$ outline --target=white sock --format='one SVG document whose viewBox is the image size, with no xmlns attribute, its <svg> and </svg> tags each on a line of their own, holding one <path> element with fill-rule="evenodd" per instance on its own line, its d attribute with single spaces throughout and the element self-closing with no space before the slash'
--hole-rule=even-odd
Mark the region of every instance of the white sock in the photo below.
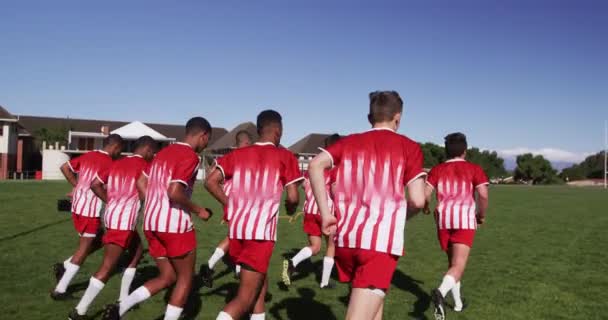
<svg viewBox="0 0 608 320">
<path fill-rule="evenodd" d="M 220 248 L 216 248 L 213 254 L 209 259 L 208 262 L 208 266 L 210 269 L 214 269 L 215 266 L 218 261 L 222 259 L 222 258 L 225 254 L 224 250 L 223 250 Z"/>
<path fill-rule="evenodd" d="M 54 291 L 60 293 L 65 293 L 69 284 L 80 268 L 81 267 L 68 261 L 64 263 L 65 269 L 66 269 L 64 274 L 57 285 Z"/>
<path fill-rule="evenodd" d="M 311 257 L 312 255 L 312 250 L 309 248 L 311 247 L 305 247 L 299 251 L 291 260 L 294 267 L 295 267 L 304 260 L 305 260 Z"/>
<path fill-rule="evenodd" d="M 73 256 L 70 256 L 68 259 L 63 262 L 64 267 L 66 267 L 66 264 L 70 262 L 71 262 L 71 260 Z"/>
<path fill-rule="evenodd" d="M 455 286 L 456 282 L 454 278 L 450 275 L 445 275 L 443 279 L 441 284 L 438 289 L 442 295 L 444 298 L 448 292 Z"/>
<path fill-rule="evenodd" d="M 136 268 L 126 268 L 124 272 L 122 277 L 120 290 L 119 301 L 121 301 L 127 297 L 129 295 L 130 287 L 134 279 L 136 271 Z"/>
<path fill-rule="evenodd" d="M 334 264 L 334 258 L 325 256 L 323 260 L 323 267 L 321 281 L 320 287 L 322 288 L 330 284 L 329 283 L 329 282 L 331 274 Z"/>
<path fill-rule="evenodd" d="M 265 320 L 265 313 L 261 313 L 257 314 L 252 314 L 250 318 L 250 320 Z"/>
<path fill-rule="evenodd" d="M 169 304 L 168 303 L 165 315 L 164 320 L 178 320 L 183 310 L 183 308 L 174 306 Z"/>
<path fill-rule="evenodd" d="M 217 320 L 233 320 L 233 318 L 227 313 L 223 311 L 221 311 L 218 315 L 216 319 Z"/>
<path fill-rule="evenodd" d="M 462 311 L 463 305 L 463 303 L 461 299 L 460 290 L 461 286 L 461 282 L 459 280 L 454 286 L 451 291 L 454 301 L 454 310 L 457 311 Z"/>
<path fill-rule="evenodd" d="M 101 281 L 93 277 L 90 277 L 89 284 L 83 296 L 80 301 L 76 307 L 77 313 L 80 315 L 86 315 L 87 312 L 90 305 L 98 294 L 104 288 L 105 284 Z"/>
<path fill-rule="evenodd" d="M 120 303 L 119 313 L 121 317 L 130 309 L 135 305 L 149 298 L 151 295 L 147 288 L 145 286 L 141 286 L 123 300 Z"/>
<path fill-rule="evenodd" d="M 235 270 L 236 275 L 239 276 L 241 271 L 241 267 L 240 265 L 236 265 Z"/>
</svg>

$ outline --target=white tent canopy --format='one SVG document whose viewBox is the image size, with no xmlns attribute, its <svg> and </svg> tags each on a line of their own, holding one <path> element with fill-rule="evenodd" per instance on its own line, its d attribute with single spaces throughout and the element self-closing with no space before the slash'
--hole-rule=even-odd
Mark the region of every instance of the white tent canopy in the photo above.
<svg viewBox="0 0 608 320">
<path fill-rule="evenodd" d="M 134 140 L 146 135 L 152 138 L 157 141 L 174 141 L 174 138 L 169 138 L 139 121 L 135 121 L 126 125 L 111 131 L 111 134 L 116 134 L 120 135 L 123 139 Z"/>
</svg>

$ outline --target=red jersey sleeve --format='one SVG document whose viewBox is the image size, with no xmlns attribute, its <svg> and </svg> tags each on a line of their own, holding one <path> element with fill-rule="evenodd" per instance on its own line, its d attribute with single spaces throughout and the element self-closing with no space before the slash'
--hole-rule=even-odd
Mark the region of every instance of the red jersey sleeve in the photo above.
<svg viewBox="0 0 608 320">
<path fill-rule="evenodd" d="M 319 148 L 321 151 L 326 153 L 331 157 L 332 161 L 332 167 L 337 166 L 341 163 L 341 161 L 343 154 L 345 143 L 345 141 L 349 140 L 348 138 L 344 138 L 339 140 L 335 143 L 328 147 L 327 149 Z"/>
<path fill-rule="evenodd" d="M 422 151 L 420 147 L 417 143 L 412 143 L 406 150 L 405 158 L 406 160 L 404 174 L 404 184 L 407 185 L 413 181 L 418 177 L 426 175 L 425 171 L 423 169 L 423 155 Z"/>
<path fill-rule="evenodd" d="M 234 155 L 234 151 L 233 151 L 216 160 L 216 164 L 215 165 L 218 170 L 220 170 L 224 178 L 224 180 L 230 180 L 232 177 L 234 173 L 235 169 L 235 163 L 233 153 Z"/>
<path fill-rule="evenodd" d="M 299 181 L 303 179 L 303 177 L 299 168 L 298 160 L 296 158 L 291 152 L 285 150 L 284 163 L 283 168 L 284 170 L 282 174 L 282 182 L 285 186 Z"/>
<path fill-rule="evenodd" d="M 104 184 L 107 184 L 108 179 L 110 170 L 110 168 L 105 167 L 107 168 L 102 168 L 97 172 L 95 177 L 101 182 Z"/>
<path fill-rule="evenodd" d="M 177 162 L 174 168 L 174 171 L 170 182 L 178 182 L 184 184 L 185 186 L 189 186 L 189 183 L 188 183 L 197 172 L 200 164 L 200 159 L 195 154 L 191 154 L 193 155 L 182 158 L 182 160 Z"/>
<path fill-rule="evenodd" d="M 78 157 L 72 159 L 67 162 L 72 172 L 77 173 L 79 172 L 81 163 L 81 158 L 83 157 L 82 155 Z"/>
<path fill-rule="evenodd" d="M 438 184 L 439 179 L 439 175 L 437 167 L 433 167 L 428 174 L 427 180 L 427 184 L 428 184 L 434 188 L 436 189 Z"/>
<path fill-rule="evenodd" d="M 473 185 L 476 187 L 481 186 L 479 185 L 489 184 L 489 181 L 487 176 L 483 170 L 480 166 L 476 166 L 475 175 L 474 173 L 473 180 Z"/>
</svg>

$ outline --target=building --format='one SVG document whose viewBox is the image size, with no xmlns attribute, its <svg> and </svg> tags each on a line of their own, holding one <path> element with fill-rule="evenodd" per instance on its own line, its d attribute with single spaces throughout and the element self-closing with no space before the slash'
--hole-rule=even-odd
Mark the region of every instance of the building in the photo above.
<svg viewBox="0 0 608 320">
<path fill-rule="evenodd" d="M 246 122 L 240 124 L 233 129 L 229 132 L 209 145 L 208 149 L 209 149 L 211 155 L 217 156 L 222 155 L 227 153 L 235 147 L 237 133 L 241 131 L 247 131 L 253 139 L 253 142 L 257 141 L 259 138 L 256 125 L 251 122 Z"/>
<path fill-rule="evenodd" d="M 18 133 L 18 119 L 0 105 L 0 180 L 9 178 L 9 173 L 16 170 L 18 149 L 17 139 Z"/>
<path fill-rule="evenodd" d="M 307 170 L 309 161 L 320 152 L 319 148 L 323 148 L 325 145 L 325 139 L 331 135 L 329 134 L 312 133 L 306 136 L 299 140 L 288 148 L 291 151 L 296 155 L 300 164 L 301 171 Z"/>
<path fill-rule="evenodd" d="M 62 177 L 58 167 L 70 158 L 92 150 L 101 149 L 103 139 L 113 133 L 119 134 L 128 142 L 125 150 L 127 154 L 131 149 L 133 141 L 144 135 L 148 135 L 154 138 L 162 146 L 184 138 L 185 132 L 183 125 L 144 123 L 138 121 L 128 122 L 87 119 L 80 119 L 18 115 L 13 115 L 0 106 L 0 179 L 15 178 L 34 178 L 37 172 L 40 179 L 57 179 Z M 229 132 L 223 128 L 213 128 L 210 145 L 214 143 Z"/>
</svg>

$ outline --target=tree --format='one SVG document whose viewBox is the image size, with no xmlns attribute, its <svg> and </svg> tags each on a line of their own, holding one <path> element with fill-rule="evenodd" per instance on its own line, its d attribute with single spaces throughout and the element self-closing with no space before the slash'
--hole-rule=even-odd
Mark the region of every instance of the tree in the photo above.
<svg viewBox="0 0 608 320">
<path fill-rule="evenodd" d="M 41 146 L 43 141 L 45 141 L 49 144 L 53 144 L 58 141 L 61 144 L 65 144 L 68 142 L 67 140 L 69 129 L 64 127 L 44 128 L 44 127 L 34 131 L 33 135 L 35 139 L 36 145 L 39 149 Z"/>
<path fill-rule="evenodd" d="M 537 155 L 535 156 L 530 153 L 517 156 L 516 160 L 517 166 L 515 170 L 515 179 L 532 182 L 534 184 L 545 184 L 556 183 L 560 181 L 555 170 L 552 167 L 550 162 L 541 155 Z"/>
<path fill-rule="evenodd" d="M 421 144 L 421 148 L 423 152 L 424 160 L 424 168 L 431 168 L 445 161 L 446 159 L 444 148 L 436 144 L 427 142 L 428 143 Z"/>
<path fill-rule="evenodd" d="M 475 163 L 482 167 L 487 175 L 492 178 L 499 177 L 504 177 L 508 174 L 504 166 L 504 159 L 500 158 L 496 152 L 487 150 L 481 151 L 477 148 L 472 148 L 467 151 L 467 160 L 473 163 Z"/>
<path fill-rule="evenodd" d="M 483 168 L 487 175 L 491 178 L 503 177 L 507 175 L 507 172 L 504 167 L 504 160 L 498 156 L 498 154 L 494 151 L 486 151 L 488 150 L 481 151 L 477 148 L 470 148 L 467 152 L 467 160 L 471 162 L 479 165 Z M 424 168 L 431 168 L 445 161 L 446 157 L 444 147 L 431 143 L 423 143 L 421 147 L 424 157 Z"/>
<path fill-rule="evenodd" d="M 593 179 L 603 178 L 604 162 L 604 153 L 603 151 L 590 156 L 580 163 L 564 169 L 560 174 L 561 178 L 570 180 Z"/>
</svg>

